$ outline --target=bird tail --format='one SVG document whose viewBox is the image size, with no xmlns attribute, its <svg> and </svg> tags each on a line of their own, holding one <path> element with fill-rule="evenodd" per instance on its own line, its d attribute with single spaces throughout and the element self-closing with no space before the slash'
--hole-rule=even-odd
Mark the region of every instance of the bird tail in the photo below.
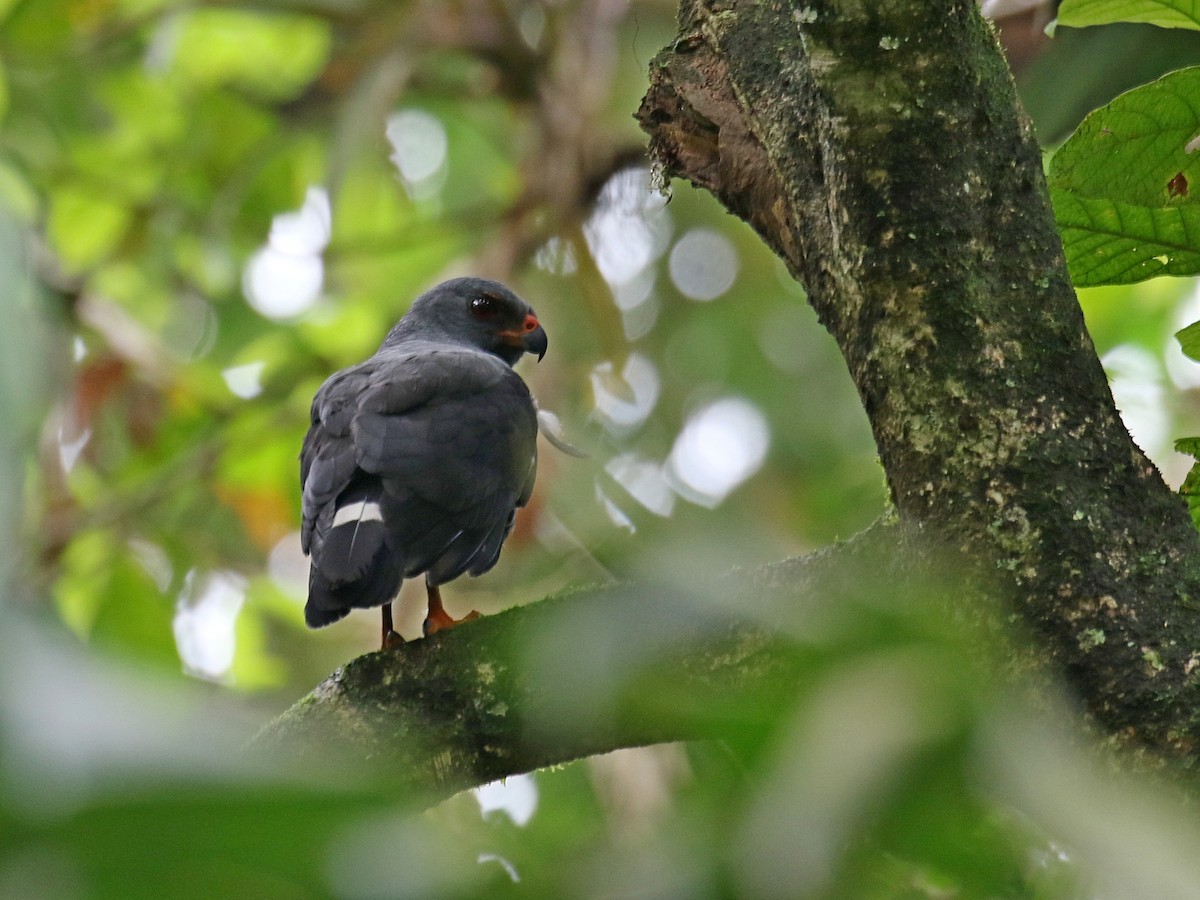
<svg viewBox="0 0 1200 900">
<path fill-rule="evenodd" d="M 398 591 L 403 577 L 404 558 L 389 547 L 381 508 L 382 486 L 378 480 L 351 486 L 323 511 L 315 524 L 312 544 L 308 602 L 305 608 L 305 619 L 310 628 L 318 628 L 341 619 L 353 608 L 369 608 L 390 602 Z"/>
</svg>

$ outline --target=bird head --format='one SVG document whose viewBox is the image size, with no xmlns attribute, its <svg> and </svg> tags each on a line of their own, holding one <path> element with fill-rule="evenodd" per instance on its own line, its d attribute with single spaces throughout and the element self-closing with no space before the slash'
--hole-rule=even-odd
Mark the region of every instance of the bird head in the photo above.
<svg viewBox="0 0 1200 900">
<path fill-rule="evenodd" d="M 385 347 L 409 340 L 437 340 L 469 345 L 497 355 L 512 366 L 527 351 L 542 359 L 548 347 L 547 336 L 532 308 L 503 284 L 485 279 L 467 277 L 454 279 L 441 283 L 418 297 L 401 321 L 392 329 L 384 343 Z"/>
</svg>

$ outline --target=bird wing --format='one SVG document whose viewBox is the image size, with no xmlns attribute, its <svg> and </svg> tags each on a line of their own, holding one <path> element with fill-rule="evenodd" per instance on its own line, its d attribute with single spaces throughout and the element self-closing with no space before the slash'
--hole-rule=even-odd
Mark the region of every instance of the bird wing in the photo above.
<svg viewBox="0 0 1200 900">
<path fill-rule="evenodd" d="M 473 504 L 473 497 L 498 491 L 512 493 L 514 501 L 524 493 L 526 472 L 536 433 L 536 415 L 526 386 L 510 367 L 487 353 L 455 349 L 406 358 L 401 365 L 381 371 L 363 394 L 351 426 L 359 467 L 388 479 L 407 479 L 424 497 L 449 509 L 463 509 Z"/>
<path fill-rule="evenodd" d="M 344 529 L 361 541 L 341 550 L 362 557 L 377 552 L 376 541 L 386 541 L 406 577 L 428 570 L 435 583 L 450 580 L 468 569 L 477 574 L 492 566 L 511 527 L 514 508 L 528 502 L 536 467 L 536 413 L 525 384 L 505 362 L 480 351 L 443 345 L 422 344 L 393 348 L 330 378 L 314 398 L 311 426 L 301 454 L 304 522 L 301 541 L 306 553 L 355 508 L 381 517 L 384 528 Z M 358 561 L 349 557 L 324 569 L 348 580 L 356 575 Z M 378 482 L 377 501 L 358 493 L 366 481 Z"/>
<path fill-rule="evenodd" d="M 383 515 L 396 546 L 407 555 L 405 570 L 409 574 L 427 571 L 434 584 L 451 580 L 469 568 L 476 574 L 492 567 L 512 526 L 514 508 L 528 502 L 536 466 L 536 414 L 526 386 L 510 367 L 490 354 L 464 349 L 436 350 L 420 355 L 420 379 L 429 389 L 421 403 L 412 404 L 413 385 L 401 385 L 390 374 L 378 380 L 364 395 L 351 427 L 359 468 L 381 478 L 384 486 Z"/>
</svg>

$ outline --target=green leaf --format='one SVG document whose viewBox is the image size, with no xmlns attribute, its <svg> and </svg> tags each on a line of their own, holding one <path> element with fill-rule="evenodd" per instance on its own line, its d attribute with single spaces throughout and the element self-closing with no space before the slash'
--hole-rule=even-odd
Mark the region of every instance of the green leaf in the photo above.
<svg viewBox="0 0 1200 900">
<path fill-rule="evenodd" d="M 39 209 L 40 200 L 37 193 L 29 182 L 26 174 L 4 159 L 0 159 L 0 207 L 22 223 L 29 223 L 34 221 Z"/>
<path fill-rule="evenodd" d="M 1200 0 L 1064 0 L 1059 9 L 1057 20 L 1059 25 L 1081 27 L 1121 22 L 1144 23 L 1165 27 L 1200 29 Z"/>
<path fill-rule="evenodd" d="M 223 782 L 205 784 L 199 781 L 193 784 L 148 784 L 137 790 L 111 790 L 61 815 L 0 820 L 6 834 L 4 861 L 12 896 L 81 896 L 130 899 L 171 897 L 200 899 L 224 896 L 307 898 L 329 896 L 330 843 L 347 832 L 362 832 L 367 814 L 378 814 L 383 804 L 375 792 Z"/>
<path fill-rule="evenodd" d="M 2 60 L 0 58 L 0 120 L 2 120 L 8 111 L 10 103 L 10 94 L 8 76 Z"/>
<path fill-rule="evenodd" d="M 1200 134 L 1200 66 L 1176 71 L 1150 84 L 1125 93 L 1087 117 L 1050 163 L 1049 182 L 1071 274 L 1077 286 L 1129 283 L 1162 274 L 1193 275 L 1200 271 L 1200 158 L 1195 140 Z"/>
<path fill-rule="evenodd" d="M 1175 451 L 1192 456 L 1195 462 L 1179 488 L 1179 493 L 1185 498 L 1193 524 L 1196 528 L 1200 529 L 1200 437 L 1191 437 L 1175 440 Z"/>
<path fill-rule="evenodd" d="M 320 19 L 299 15 L 267 14 L 230 8 L 200 8 L 189 14 L 183 24 L 176 49 L 175 70 L 197 86 L 233 85 L 243 87 L 269 99 L 286 99 L 296 96 L 320 71 L 329 55 L 330 35 L 328 24 Z"/>
<path fill-rule="evenodd" d="M 1174 449 L 1180 453 L 1191 456 L 1200 463 L 1200 437 L 1188 437 L 1177 439 L 1174 443 Z"/>
<path fill-rule="evenodd" d="M 1189 325 L 1175 333 L 1175 337 L 1179 341 L 1181 348 L 1185 355 L 1194 360 L 1200 361 L 1200 320 Z M 1181 449 L 1177 441 L 1176 448 L 1179 452 L 1192 453 L 1191 449 Z"/>
<path fill-rule="evenodd" d="M 127 546 L 108 531 L 94 530 L 81 533 L 67 547 L 62 559 L 62 573 L 54 589 L 56 605 L 63 619 L 77 635 L 92 643 L 134 658 L 158 663 L 171 670 L 179 668 L 172 627 L 173 615 L 172 604 L 157 587 L 152 577 Z"/>
<path fill-rule="evenodd" d="M 1163 274 L 1186 276 L 1200 272 L 1200 246 L 1189 241 L 1189 234 L 1200 236 L 1200 209 L 1155 209 L 1103 199 L 1082 198 L 1067 192 L 1052 190 L 1051 194 L 1073 281 L 1077 287 L 1132 283 Z"/>
<path fill-rule="evenodd" d="M 79 272 L 100 262 L 114 250 L 124 235 L 131 220 L 131 211 L 122 203 L 91 189 L 79 186 L 68 185 L 55 190 L 51 199 L 48 230 L 51 241 L 69 272 Z"/>
</svg>

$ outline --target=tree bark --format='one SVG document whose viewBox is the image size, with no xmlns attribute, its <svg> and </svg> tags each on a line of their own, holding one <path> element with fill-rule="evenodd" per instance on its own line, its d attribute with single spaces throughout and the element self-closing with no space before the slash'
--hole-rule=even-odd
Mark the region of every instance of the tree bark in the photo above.
<svg viewBox="0 0 1200 900">
<path fill-rule="evenodd" d="M 652 62 L 650 89 L 638 114 L 663 173 L 705 188 L 752 226 L 786 263 L 841 348 L 871 422 L 902 529 L 953 555 L 962 564 L 960 601 L 970 610 L 983 586 L 997 584 L 1102 727 L 1133 743 L 1170 755 L 1191 755 L 1200 736 L 1200 546 L 1183 504 L 1166 486 L 1123 428 L 1070 285 L 1034 140 L 993 34 L 971 0 L 806 0 L 800 3 L 683 0 L 678 39 Z M 370 735 L 354 752 L 425 755 L 419 781 L 459 786 L 630 743 L 721 732 L 697 715 L 606 719 L 627 723 L 558 743 L 527 727 L 534 709 L 569 710 L 591 722 L 566 685 L 508 680 L 499 715 L 485 684 L 505 663 L 507 629 L 535 630 L 568 600 L 510 612 L 390 657 L 374 655 L 352 663 L 274 725 L 270 743 L 303 743 L 328 722 Z M 684 696 L 726 678 L 751 694 L 787 673 L 769 664 L 772 643 L 754 626 L 730 624 L 690 643 L 697 679 L 678 685 Z M 573 596 L 568 605 L 591 610 L 613 602 L 612 591 Z M 793 597 L 814 604 L 821 598 L 803 578 Z M 463 754 L 445 773 L 435 763 L 447 751 Z M 749 644 L 759 649 L 745 658 L 723 652 Z"/>
<path fill-rule="evenodd" d="M 747 700 L 778 682 L 795 683 L 795 673 L 782 644 L 763 626 L 718 615 L 698 623 L 693 608 L 629 587 L 588 591 L 489 616 L 461 629 L 354 659 L 255 738 L 254 753 L 286 753 L 298 763 L 324 767 L 378 760 L 380 779 L 390 794 L 431 802 L 503 777 L 624 747 L 733 733 L 711 711 L 662 705 L 661 698 L 723 697 Z M 593 664 L 596 637 L 614 661 L 621 657 L 622 639 L 647 640 L 645 617 L 636 636 L 626 629 L 614 632 L 597 616 L 630 615 L 634 596 L 657 612 L 648 637 L 659 652 L 656 665 L 613 673 Z M 639 654 L 631 663 L 644 665 L 652 656 Z M 587 635 L 590 649 L 579 648 L 580 635 Z M 661 627 L 675 619 L 673 632 Z"/>
<path fill-rule="evenodd" d="M 807 288 L 810 301 L 840 346 L 870 419 L 895 504 L 902 521 L 925 532 L 981 572 L 999 572 L 1021 614 L 1103 727 L 1160 750 L 1190 753 L 1198 735 L 1200 632 L 1198 542 L 1185 508 L 1132 441 L 1120 420 L 1069 282 L 1035 142 L 990 28 L 971 1 L 863 3 L 831 0 L 813 3 L 683 3 L 680 39 L 652 63 L 651 88 L 638 115 L 666 172 L 706 188 L 757 230 Z"/>
<path fill-rule="evenodd" d="M 511 775 L 620 748 L 685 739 L 725 738 L 735 745 L 752 745 L 774 726 L 781 709 L 789 708 L 824 652 L 824 642 L 807 639 L 814 616 L 827 634 L 833 625 L 823 608 L 829 603 L 841 611 L 841 628 L 853 628 L 853 604 L 839 600 L 861 587 L 857 576 L 847 581 L 846 571 L 876 570 L 894 539 L 891 526 L 876 526 L 832 550 L 730 577 L 706 598 L 671 586 L 621 585 L 585 589 L 479 619 L 465 626 L 353 660 L 261 731 L 249 751 L 274 762 L 324 770 L 339 767 L 363 775 L 363 761 L 374 761 L 388 792 L 415 802 L 432 803 L 464 789 Z M 755 621 L 730 611 L 749 608 L 761 612 Z M 888 581 L 895 589 L 900 573 Z"/>
</svg>

